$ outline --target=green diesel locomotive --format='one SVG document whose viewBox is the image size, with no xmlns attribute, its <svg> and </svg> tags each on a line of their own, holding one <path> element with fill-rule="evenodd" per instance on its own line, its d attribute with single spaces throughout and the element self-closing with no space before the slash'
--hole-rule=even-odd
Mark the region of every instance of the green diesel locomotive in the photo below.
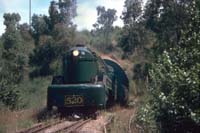
<svg viewBox="0 0 200 133">
<path fill-rule="evenodd" d="M 72 48 L 63 56 L 63 60 L 62 75 L 54 76 L 52 83 L 48 88 L 47 99 L 47 107 L 50 111 L 54 105 L 59 109 L 77 110 L 94 109 L 104 108 L 108 105 L 117 102 L 123 105 L 127 103 L 128 99 L 128 95 L 129 87 L 128 79 L 125 73 L 118 63 L 114 61 L 107 59 L 102 59 L 94 52 L 93 52 L 88 48 L 82 45 L 78 45 Z"/>
</svg>

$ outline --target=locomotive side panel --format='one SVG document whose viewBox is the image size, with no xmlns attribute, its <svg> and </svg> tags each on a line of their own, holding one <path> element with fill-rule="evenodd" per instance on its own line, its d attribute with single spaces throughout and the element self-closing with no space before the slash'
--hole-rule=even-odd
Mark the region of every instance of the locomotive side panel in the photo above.
<svg viewBox="0 0 200 133">
<path fill-rule="evenodd" d="M 129 86 L 129 82 L 126 74 L 119 64 L 116 62 L 112 60 L 108 59 L 104 59 L 104 62 L 109 66 L 113 68 L 114 72 L 114 76 L 116 80 L 115 81 L 117 85 L 117 90 L 112 90 L 115 91 L 117 92 L 117 102 L 118 102 L 122 105 L 123 105 L 127 104 L 128 100 Z"/>
</svg>

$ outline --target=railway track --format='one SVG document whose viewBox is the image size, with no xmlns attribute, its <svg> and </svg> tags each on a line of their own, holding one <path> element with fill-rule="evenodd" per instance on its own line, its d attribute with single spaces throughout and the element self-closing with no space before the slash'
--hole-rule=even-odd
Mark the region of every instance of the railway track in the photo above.
<svg viewBox="0 0 200 133">
<path fill-rule="evenodd" d="M 88 119 L 84 120 L 82 119 L 77 121 L 70 123 L 72 124 L 65 124 L 61 127 L 60 128 L 55 130 L 49 131 L 47 132 L 55 133 L 66 132 L 64 133 L 78 132 L 81 128 L 83 126 L 90 121 L 92 120 L 90 119 Z M 39 133 L 43 132 L 42 133 L 47 131 L 48 129 L 58 126 L 58 125 L 68 121 L 64 120 L 60 120 L 58 121 L 57 121 L 53 123 L 46 124 L 44 123 L 40 123 L 36 125 L 33 126 L 33 127 L 26 129 L 22 131 L 16 132 L 19 133 Z"/>
<path fill-rule="evenodd" d="M 53 126 L 61 123 L 65 121 L 66 120 L 58 120 L 58 121 L 51 123 L 47 124 L 45 123 L 41 123 L 37 124 L 30 128 L 17 132 L 18 133 L 37 133 L 41 131 L 45 130 Z"/>
<path fill-rule="evenodd" d="M 90 121 L 92 120 L 90 119 L 86 119 L 88 120 L 80 120 L 68 126 L 64 127 L 61 129 L 55 132 L 55 133 L 64 132 L 66 133 L 77 132 L 81 129 L 81 127 Z"/>
</svg>

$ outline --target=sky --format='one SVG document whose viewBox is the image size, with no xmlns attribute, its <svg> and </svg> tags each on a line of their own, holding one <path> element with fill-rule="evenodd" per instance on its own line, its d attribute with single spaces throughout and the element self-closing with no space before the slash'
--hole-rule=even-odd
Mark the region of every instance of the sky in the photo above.
<svg viewBox="0 0 200 133">
<path fill-rule="evenodd" d="M 124 2 L 126 0 L 77 0 L 77 16 L 74 20 L 74 22 L 77 26 L 77 29 L 80 30 L 86 29 L 90 30 L 92 29 L 92 25 L 96 22 L 97 18 L 97 14 L 96 7 L 100 5 L 101 6 L 105 6 L 106 9 L 110 8 L 113 9 L 113 8 L 117 10 L 117 14 L 118 18 L 114 25 L 121 26 L 123 26 L 123 21 L 118 17 L 120 17 L 123 10 Z M 21 19 L 20 23 L 28 23 L 29 21 L 29 0 L 0 0 L 0 35 L 5 32 L 5 27 L 3 24 L 4 19 L 3 18 L 3 14 L 6 13 L 19 13 L 21 17 Z M 48 10 L 50 3 L 53 0 L 32 0 L 32 14 L 43 14 L 48 15 Z"/>
</svg>

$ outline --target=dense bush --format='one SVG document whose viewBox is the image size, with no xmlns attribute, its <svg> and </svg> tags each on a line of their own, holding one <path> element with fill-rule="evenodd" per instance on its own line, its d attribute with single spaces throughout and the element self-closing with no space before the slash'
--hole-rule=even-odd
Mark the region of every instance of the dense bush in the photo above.
<svg viewBox="0 0 200 133">
<path fill-rule="evenodd" d="M 198 27 L 200 24 L 200 13 L 199 1 L 192 1 L 188 10 L 191 16 L 191 19 L 185 30 L 182 30 L 182 35 L 178 44 L 172 47 L 168 50 L 163 52 L 160 56 L 158 56 L 157 62 L 153 63 L 151 68 L 149 72 L 151 80 L 149 89 L 150 97 L 146 105 L 142 107 L 138 115 L 138 120 L 145 125 L 154 123 L 162 132 L 195 132 L 199 131 L 200 127 L 200 87 L 199 89 L 200 83 L 200 28 Z"/>
<path fill-rule="evenodd" d="M 50 69 L 50 65 L 55 59 L 56 61 L 56 57 L 58 57 L 58 53 L 60 53 L 59 50 L 59 48 L 55 46 L 56 45 L 52 43 L 54 42 L 47 42 L 49 43 L 36 47 L 38 48 L 35 48 L 33 52 L 30 56 L 29 64 L 34 67 L 36 68 L 30 73 L 30 77 L 34 77 L 43 76 L 51 75 L 52 74 L 54 70 L 53 71 L 51 67 Z"/>
</svg>

